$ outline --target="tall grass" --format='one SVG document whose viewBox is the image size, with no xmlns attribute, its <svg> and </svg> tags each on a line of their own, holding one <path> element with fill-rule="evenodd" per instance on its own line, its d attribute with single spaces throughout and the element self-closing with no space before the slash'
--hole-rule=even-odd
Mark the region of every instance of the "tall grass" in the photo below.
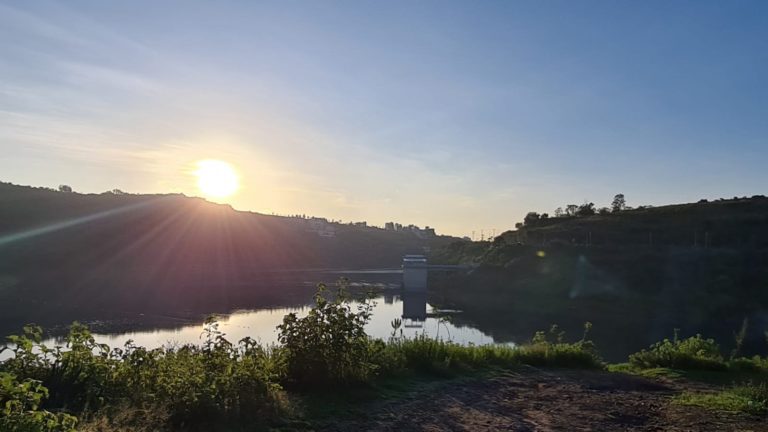
<svg viewBox="0 0 768 432">
<path fill-rule="evenodd" d="M 529 344 L 518 346 L 495 345 L 463 346 L 449 341 L 439 340 L 422 335 L 410 339 L 402 338 L 394 339 L 382 345 L 379 364 L 383 374 L 407 370 L 441 375 L 492 367 L 509 368 L 521 365 L 597 369 L 604 369 L 604 363 L 590 345 L 579 342 L 574 343 L 541 341 L 535 341 Z"/>
</svg>

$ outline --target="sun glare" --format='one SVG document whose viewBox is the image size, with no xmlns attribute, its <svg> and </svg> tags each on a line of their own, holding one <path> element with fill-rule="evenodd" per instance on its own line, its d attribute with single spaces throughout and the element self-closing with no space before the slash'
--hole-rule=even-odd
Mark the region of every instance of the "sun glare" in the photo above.
<svg viewBox="0 0 768 432">
<path fill-rule="evenodd" d="M 234 168 L 229 164 L 225 162 L 217 160 L 201 160 L 196 163 L 197 169 L 194 173 L 197 178 L 197 184 L 200 191 L 203 195 L 213 198 L 223 198 L 228 197 L 235 193 L 239 186 L 239 181 L 238 176 Z"/>
</svg>

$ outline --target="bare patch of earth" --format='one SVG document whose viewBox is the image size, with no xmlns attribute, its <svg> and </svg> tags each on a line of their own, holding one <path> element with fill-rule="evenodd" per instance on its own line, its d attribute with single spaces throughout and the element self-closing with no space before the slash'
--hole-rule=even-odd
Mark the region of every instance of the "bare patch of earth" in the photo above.
<svg viewBox="0 0 768 432">
<path fill-rule="evenodd" d="M 681 406 L 670 403 L 671 397 L 687 388 L 685 383 L 661 380 L 657 381 L 618 373 L 588 371 L 525 368 L 502 373 L 487 378 L 447 381 L 435 385 L 423 386 L 397 399 L 371 403 L 359 409 L 366 414 L 339 421 L 327 421 L 313 426 L 318 430 L 341 431 L 611 431 L 764 431 L 768 432 L 768 418 L 737 413 L 717 412 L 695 407 Z M 697 384 L 696 390 L 706 390 Z"/>
</svg>

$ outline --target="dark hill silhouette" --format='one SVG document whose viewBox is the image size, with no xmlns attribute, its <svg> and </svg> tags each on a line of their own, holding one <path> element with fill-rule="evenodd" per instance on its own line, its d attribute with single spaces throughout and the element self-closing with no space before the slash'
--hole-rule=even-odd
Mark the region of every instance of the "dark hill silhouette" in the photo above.
<svg viewBox="0 0 768 432">
<path fill-rule="evenodd" d="M 765 352 L 765 331 L 768 327 L 768 198 L 754 197 L 674 205 L 581 217 L 559 217 L 534 221 L 517 230 L 503 233 L 490 242 L 456 242 L 433 253 L 433 262 L 452 263 L 472 263 L 479 266 L 473 273 L 435 282 L 433 288 L 446 307 L 465 310 L 463 317 L 499 340 L 520 338 L 519 333 L 556 323 L 577 334 L 585 320 L 595 323 L 595 340 L 606 342 L 603 346 L 607 355 L 619 358 L 672 334 L 672 329 L 679 327 L 686 336 L 701 332 L 727 343 L 746 317 L 749 323 L 746 347 L 754 352 Z M 634 336 L 617 339 L 616 334 Z"/>
<path fill-rule="evenodd" d="M 327 223 L 319 220 L 273 216 L 234 210 L 230 207 L 180 195 L 76 194 L 2 183 L 0 187 L 0 304 L 4 305 L 1 321 L 18 324 L 19 320 L 44 320 L 48 314 L 69 311 L 84 317 L 107 311 L 129 311 L 148 312 L 213 311 L 271 296 L 285 277 L 280 270 L 339 268 L 351 269 L 398 267 L 403 254 L 424 251 L 457 240 L 446 236 L 421 238 L 410 231 L 394 232 L 376 228 Z M 333 237 L 323 236 L 317 231 L 333 232 Z"/>
<path fill-rule="evenodd" d="M 710 202 L 703 200 L 697 203 L 680 204 L 642 208 L 586 217 L 559 217 L 536 220 L 532 225 L 502 234 L 500 240 L 533 244 L 549 244 L 557 242 L 564 244 L 632 246 L 664 246 L 726 248 L 768 248 L 768 198 L 760 195 L 750 198 L 723 199 Z"/>
</svg>

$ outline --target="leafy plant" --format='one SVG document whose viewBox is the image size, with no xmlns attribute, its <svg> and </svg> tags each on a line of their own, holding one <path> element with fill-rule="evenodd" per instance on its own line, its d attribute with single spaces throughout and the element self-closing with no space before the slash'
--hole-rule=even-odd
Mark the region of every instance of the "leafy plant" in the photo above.
<svg viewBox="0 0 768 432">
<path fill-rule="evenodd" d="M 49 396 L 47 406 L 64 407 L 86 415 L 104 409 L 108 412 L 117 405 L 133 411 L 149 410 L 166 413 L 169 422 L 174 424 L 197 423 L 225 419 L 233 421 L 245 418 L 268 418 L 280 408 L 279 381 L 283 378 L 285 368 L 280 349 L 265 348 L 248 337 L 234 344 L 227 340 L 214 319 L 209 319 L 204 326 L 205 341 L 201 346 L 187 345 L 177 348 L 162 348 L 150 350 L 136 346 L 130 341 L 122 348 L 111 349 L 105 345 L 96 343 L 94 337 L 85 326 L 75 323 L 71 326 L 65 349 L 47 347 L 40 343 L 42 333 L 38 327 L 27 326 L 23 335 L 10 337 L 9 341 L 14 343 L 14 356 L 0 364 L 0 369 L 10 376 L 22 377 L 32 383 L 41 383 L 40 391 Z"/>
<path fill-rule="evenodd" d="M 676 330 L 675 337 L 671 340 L 667 339 L 653 344 L 648 350 L 643 350 L 629 356 L 630 363 L 636 367 L 645 368 L 665 367 L 675 369 L 723 370 L 727 368 L 720 351 L 718 344 L 712 339 L 706 339 L 699 335 L 684 339 L 678 339 Z"/>
<path fill-rule="evenodd" d="M 304 318 L 299 318 L 294 312 L 285 316 L 282 324 L 278 326 L 280 342 L 285 350 L 288 375 L 294 383 L 302 385 L 316 385 L 332 383 L 346 384 L 365 381 L 371 378 L 375 372 L 376 366 L 371 360 L 371 344 L 364 328 L 371 316 L 372 304 L 368 301 L 363 301 L 355 311 L 347 300 L 347 280 L 340 280 L 335 298 L 327 299 L 327 287 L 323 284 L 318 285 L 318 291 L 315 296 L 315 305 Z"/>
<path fill-rule="evenodd" d="M 55 414 L 40 408 L 42 402 L 48 395 L 48 391 L 39 381 L 27 378 L 20 381 L 14 374 L 6 372 L 0 372 L 0 430 L 11 432 L 74 432 L 77 421 L 76 417 L 63 413 Z"/>
</svg>

